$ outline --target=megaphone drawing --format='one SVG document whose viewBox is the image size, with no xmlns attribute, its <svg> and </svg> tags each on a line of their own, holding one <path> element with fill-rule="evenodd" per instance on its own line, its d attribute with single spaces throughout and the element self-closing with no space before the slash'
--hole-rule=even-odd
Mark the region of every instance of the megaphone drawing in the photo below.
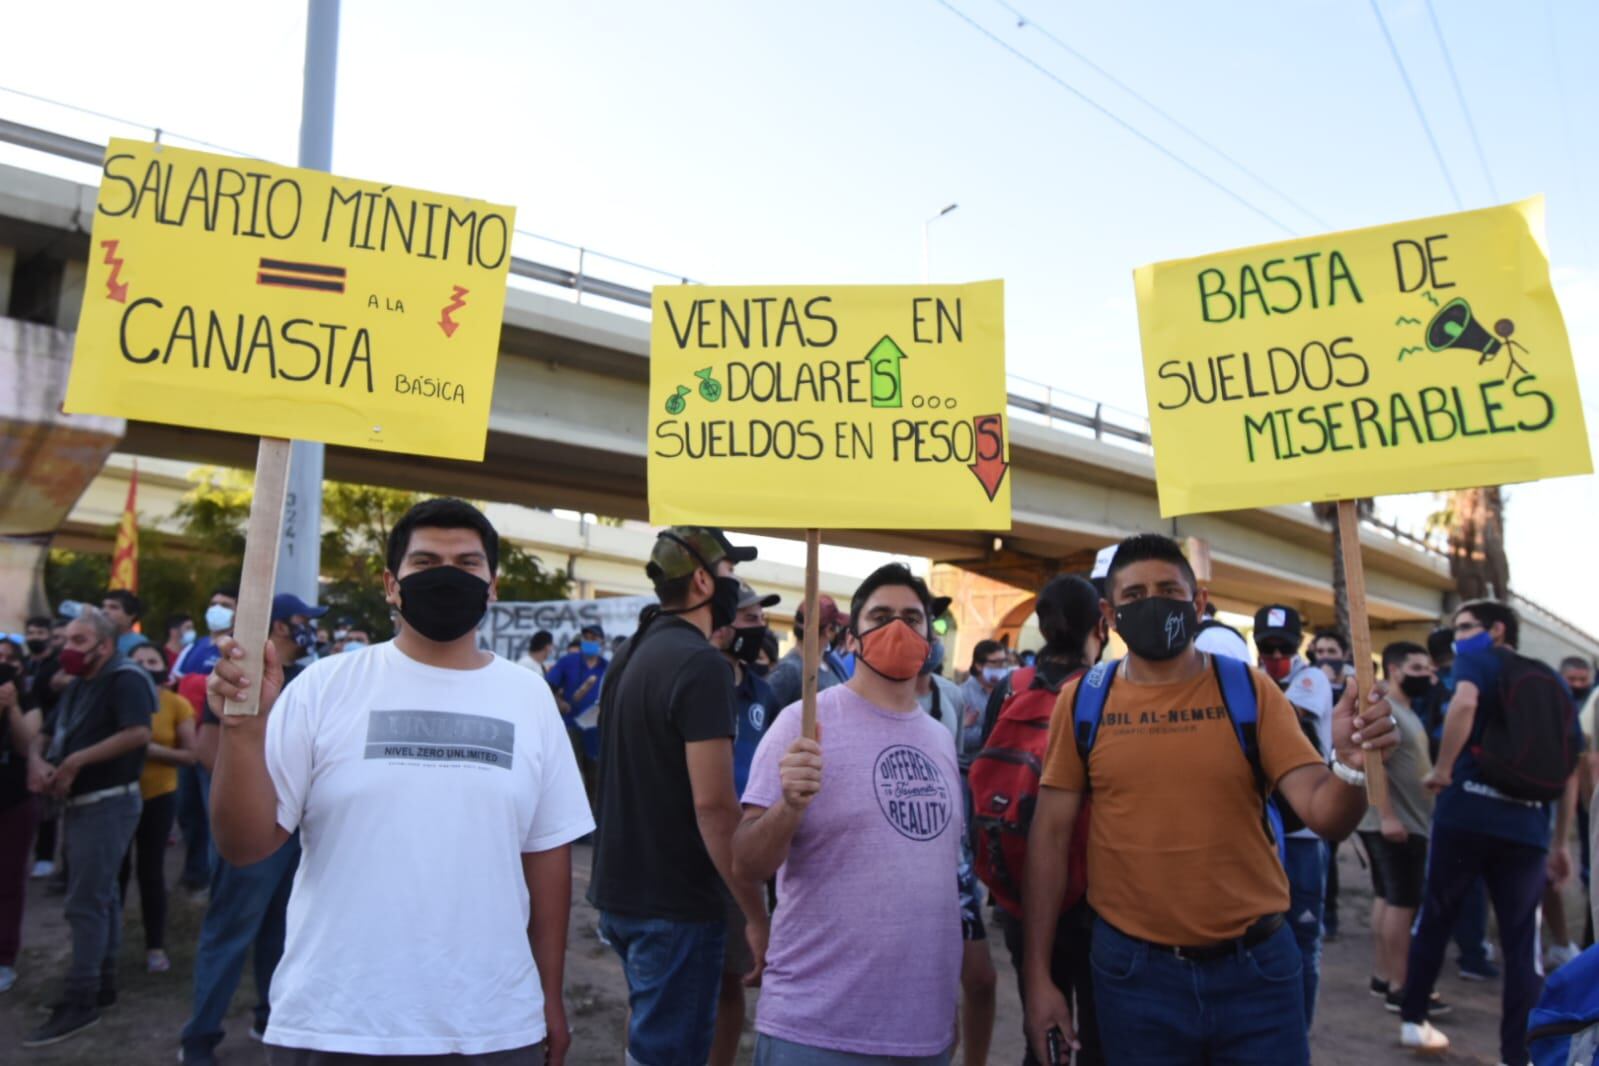
<svg viewBox="0 0 1599 1066">
<path fill-rule="evenodd" d="M 1478 365 L 1488 363 L 1505 347 L 1508 360 L 1507 379 L 1518 370 L 1524 374 L 1528 372 L 1515 358 L 1515 349 L 1519 347 L 1525 352 L 1526 347 L 1511 339 L 1516 325 L 1508 318 L 1496 321 L 1493 336 L 1477 322 L 1467 301 L 1457 298 L 1444 305 L 1434 316 L 1426 330 L 1426 341 L 1430 351 L 1439 352 L 1454 348 L 1481 352 Z"/>
<path fill-rule="evenodd" d="M 1502 344 L 1476 321 L 1466 300 L 1458 298 L 1446 304 L 1437 312 L 1427 327 L 1426 339 L 1429 349 L 1435 352 L 1458 348 L 1481 352 L 1484 362 L 1499 351 Z"/>
</svg>

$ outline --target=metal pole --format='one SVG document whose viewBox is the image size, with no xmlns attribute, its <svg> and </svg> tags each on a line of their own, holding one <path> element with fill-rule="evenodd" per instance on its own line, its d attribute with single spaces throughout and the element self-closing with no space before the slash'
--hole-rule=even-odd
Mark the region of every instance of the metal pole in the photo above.
<svg viewBox="0 0 1599 1066">
<path fill-rule="evenodd" d="M 319 442 L 293 441 L 290 470 L 275 592 L 290 592 L 308 603 L 317 603 L 320 555 L 321 498 L 324 468 L 324 446 Z M 331 170 L 340 6 L 339 0 L 308 0 L 301 122 L 298 162 L 301 167 L 323 171 Z"/>
</svg>

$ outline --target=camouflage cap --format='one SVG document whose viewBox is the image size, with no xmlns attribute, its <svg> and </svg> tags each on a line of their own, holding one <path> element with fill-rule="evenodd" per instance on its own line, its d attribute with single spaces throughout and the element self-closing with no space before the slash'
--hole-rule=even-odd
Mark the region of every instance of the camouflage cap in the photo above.
<svg viewBox="0 0 1599 1066">
<path fill-rule="evenodd" d="M 757 549 L 752 546 L 734 547 L 719 528 L 696 526 L 674 526 L 660 531 L 645 571 L 652 581 L 658 583 L 683 577 L 702 567 L 710 571 L 725 557 L 736 564 L 752 561 L 757 557 Z"/>
</svg>

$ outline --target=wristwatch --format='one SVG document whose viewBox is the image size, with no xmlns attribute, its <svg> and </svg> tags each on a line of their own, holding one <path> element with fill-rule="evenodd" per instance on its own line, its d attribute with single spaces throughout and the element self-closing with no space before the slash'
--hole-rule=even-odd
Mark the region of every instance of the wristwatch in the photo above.
<svg viewBox="0 0 1599 1066">
<path fill-rule="evenodd" d="M 1335 756 L 1329 763 L 1329 768 L 1341 781 L 1350 786 L 1363 788 L 1366 784 L 1366 776 L 1365 772 L 1348 767 Z"/>
</svg>

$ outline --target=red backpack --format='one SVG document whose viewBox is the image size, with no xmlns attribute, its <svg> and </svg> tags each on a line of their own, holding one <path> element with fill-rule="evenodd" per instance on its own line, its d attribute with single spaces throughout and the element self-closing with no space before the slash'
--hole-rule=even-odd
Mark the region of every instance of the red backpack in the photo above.
<svg viewBox="0 0 1599 1066">
<path fill-rule="evenodd" d="M 1050 723 L 1059 694 L 1037 680 L 1034 668 L 1022 668 L 1010 675 L 1011 694 L 1006 698 L 982 751 L 972 760 L 968 780 L 974 810 L 971 840 L 976 875 L 990 889 L 997 903 L 1016 918 L 1022 915 L 1021 896 L 1027 849 L 1027 840 L 1037 800 Z M 1073 833 L 1068 864 L 1068 881 L 1062 911 L 1076 904 L 1086 893 L 1086 852 L 1091 802 L 1086 792 Z"/>
</svg>

